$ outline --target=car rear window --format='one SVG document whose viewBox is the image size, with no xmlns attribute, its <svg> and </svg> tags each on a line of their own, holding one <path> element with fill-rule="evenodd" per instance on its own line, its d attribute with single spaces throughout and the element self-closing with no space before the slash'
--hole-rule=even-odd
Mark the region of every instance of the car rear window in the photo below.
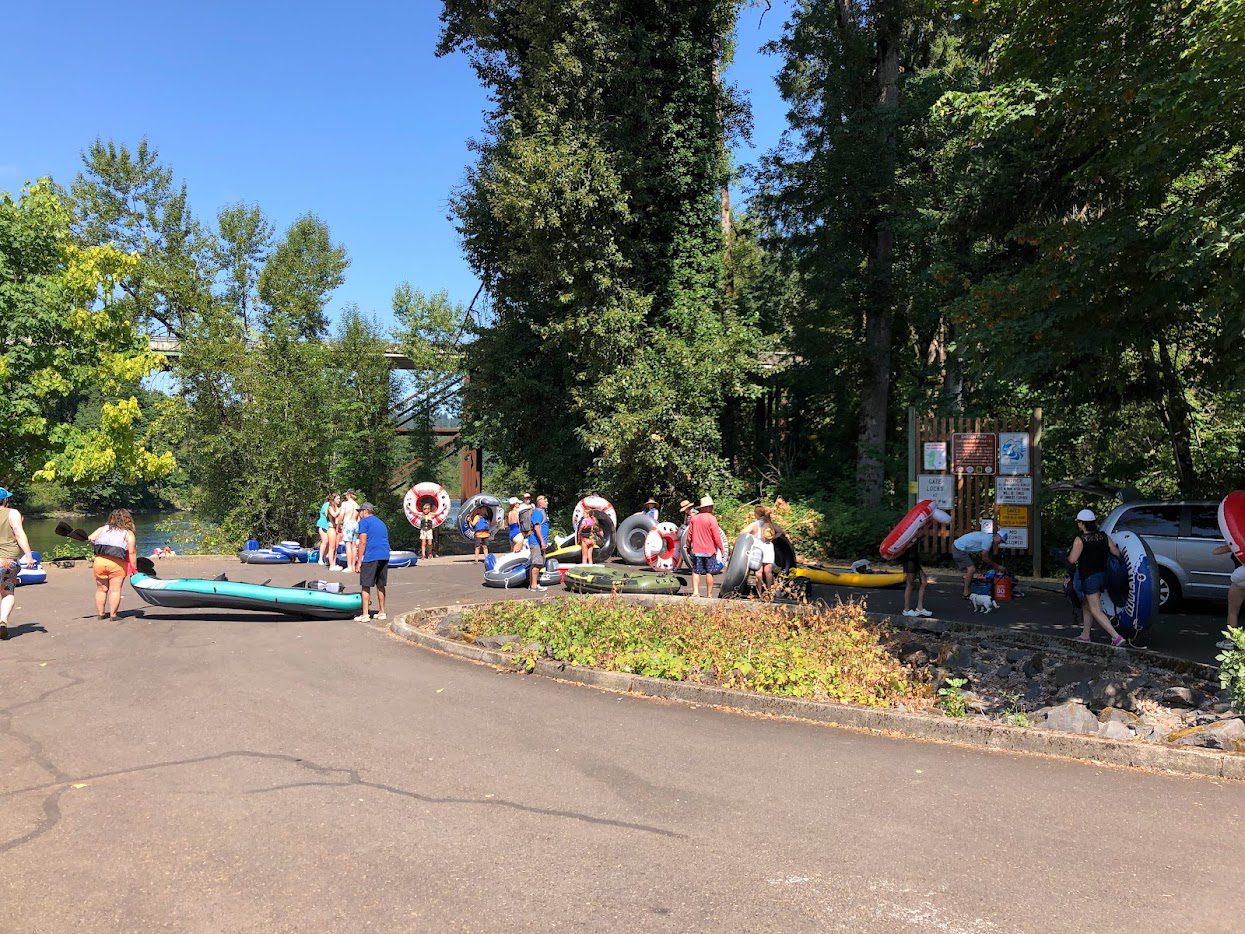
<svg viewBox="0 0 1245 934">
<path fill-rule="evenodd" d="M 1115 526 L 1116 530 L 1129 530 L 1143 536 L 1166 537 L 1175 537 L 1179 535 L 1180 520 L 1182 507 L 1178 505 L 1170 506 L 1141 506 L 1130 509 L 1121 515 Z"/>
<path fill-rule="evenodd" d="M 1218 540 L 1222 540 L 1223 536 L 1218 524 L 1218 508 L 1214 505 L 1207 506 L 1193 506 L 1191 512 L 1191 528 L 1190 533 L 1191 537 Z"/>
</svg>

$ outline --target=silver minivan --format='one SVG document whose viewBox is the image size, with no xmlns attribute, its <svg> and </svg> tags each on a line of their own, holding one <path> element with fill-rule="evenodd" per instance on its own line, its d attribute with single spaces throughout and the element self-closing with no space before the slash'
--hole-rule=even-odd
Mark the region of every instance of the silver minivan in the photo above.
<svg viewBox="0 0 1245 934">
<path fill-rule="evenodd" d="M 1234 566 L 1228 554 L 1216 555 L 1213 550 L 1224 543 L 1217 520 L 1219 502 L 1215 501 L 1136 501 L 1122 504 L 1111 511 L 1102 524 L 1101 529 L 1108 533 L 1129 530 L 1143 538 L 1153 550 L 1160 568 L 1160 607 L 1171 610 L 1185 597 L 1225 600 Z"/>
</svg>

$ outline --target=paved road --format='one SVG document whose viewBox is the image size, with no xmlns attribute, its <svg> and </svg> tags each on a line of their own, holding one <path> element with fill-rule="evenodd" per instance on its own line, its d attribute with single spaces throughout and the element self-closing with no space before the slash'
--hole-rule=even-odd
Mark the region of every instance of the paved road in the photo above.
<svg viewBox="0 0 1245 934">
<path fill-rule="evenodd" d="M 114 624 L 85 618 L 90 584 L 77 570 L 22 593 L 18 637 L 0 647 L 0 928 L 13 931 L 88 929 L 254 930 L 468 928 L 1031 931 L 1088 930 L 1239 930 L 1245 787 L 894 739 L 614 695 L 463 663 L 402 643 L 375 626 L 343 622 L 264 622 L 262 616 L 222 613 L 208 620 L 161 609 Z M 413 569 L 394 590 L 404 607 L 478 594 L 474 569 L 453 563 Z M 179 567 L 252 579 L 292 574 L 196 560 Z"/>
</svg>

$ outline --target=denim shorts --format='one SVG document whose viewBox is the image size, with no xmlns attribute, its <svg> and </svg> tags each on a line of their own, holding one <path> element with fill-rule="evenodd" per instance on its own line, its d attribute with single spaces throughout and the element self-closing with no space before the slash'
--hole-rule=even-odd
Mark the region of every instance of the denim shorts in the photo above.
<svg viewBox="0 0 1245 934">
<path fill-rule="evenodd" d="M 1099 572 L 1090 574 L 1082 578 L 1082 592 L 1087 595 L 1102 593 L 1105 589 L 1105 573 Z"/>
</svg>

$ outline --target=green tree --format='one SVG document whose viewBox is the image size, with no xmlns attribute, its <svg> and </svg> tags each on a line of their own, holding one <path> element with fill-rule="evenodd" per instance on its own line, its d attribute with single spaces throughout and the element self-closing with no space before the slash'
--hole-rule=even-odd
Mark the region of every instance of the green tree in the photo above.
<svg viewBox="0 0 1245 934">
<path fill-rule="evenodd" d="M 258 278 L 258 294 L 265 306 L 261 312 L 266 328 L 276 328 L 279 321 L 287 322 L 298 336 L 307 339 L 322 339 L 328 331 L 328 321 L 325 310 L 329 297 L 344 281 L 344 273 L 349 264 L 345 248 L 332 243 L 327 225 L 310 212 L 297 219 L 289 228 L 273 250 Z"/>
<path fill-rule="evenodd" d="M 264 216 L 258 205 L 240 203 L 223 208 L 218 215 L 218 233 L 214 247 L 216 263 L 224 277 L 224 291 L 221 299 L 240 316 L 244 332 L 248 332 L 255 323 L 253 319 L 258 303 L 258 283 L 261 272 L 265 267 L 271 250 L 274 229 Z"/>
<path fill-rule="evenodd" d="M 149 352 L 128 303 L 114 299 L 117 288 L 139 265 L 139 258 L 110 245 L 84 247 L 75 242 L 71 209 L 46 179 L 22 191 L 16 200 L 9 194 L 0 195 L 0 436 L 4 437 L 5 468 L 13 482 L 56 481 L 73 489 L 114 473 L 127 480 L 152 479 L 168 474 L 176 466 L 171 452 L 149 450 L 135 391 L 140 380 L 158 368 L 161 358 Z M 98 402 L 98 417 L 88 424 L 73 419 L 79 404 L 90 393 Z"/>
<path fill-rule="evenodd" d="M 118 278 L 119 299 L 142 327 L 156 327 L 175 336 L 211 301 L 212 242 L 190 210 L 186 185 L 175 185 L 172 171 L 159 161 L 159 152 L 143 137 L 135 148 L 98 138 L 83 155 L 84 168 L 71 187 L 77 218 L 74 226 L 79 243 L 88 247 L 111 243 L 138 260 Z"/>
<path fill-rule="evenodd" d="M 729 176 L 724 141 L 746 118 L 731 88 L 719 80 L 737 7 L 727 0 L 630 4 L 599 0 L 568 5 L 547 0 L 446 0 L 440 53 L 463 50 L 496 102 L 476 164 L 451 202 L 470 261 L 493 297 L 493 319 L 470 346 L 467 418 L 490 451 L 565 498 L 596 484 L 629 499 L 655 490 L 691 492 L 730 484 L 721 433 L 722 411 L 732 390 L 755 372 L 755 335 L 724 298 L 723 189 Z M 540 403 L 557 407 L 557 418 L 541 418 Z"/>
<path fill-rule="evenodd" d="M 331 455 L 330 480 L 334 490 L 353 488 L 363 491 L 379 505 L 389 499 L 386 495 L 392 479 L 396 446 L 396 434 L 391 414 L 395 400 L 392 374 L 385 356 L 387 341 L 377 322 L 362 315 L 356 307 L 349 307 L 345 312 L 338 328 L 329 367 L 336 374 L 329 412 Z"/>
</svg>

